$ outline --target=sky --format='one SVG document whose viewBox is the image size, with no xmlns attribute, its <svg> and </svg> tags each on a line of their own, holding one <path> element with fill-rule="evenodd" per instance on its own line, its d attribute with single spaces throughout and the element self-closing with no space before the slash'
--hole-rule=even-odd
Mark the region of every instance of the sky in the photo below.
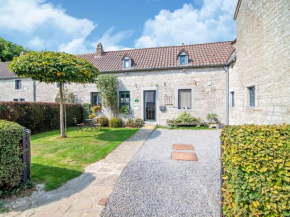
<svg viewBox="0 0 290 217">
<path fill-rule="evenodd" d="M 36 51 L 44 50 L 57 51 L 63 51 L 68 53 L 77 54 L 95 52 L 97 44 L 101 41 L 105 51 L 140 48 L 189 44 L 205 43 L 234 40 L 236 36 L 236 31 L 235 22 L 233 18 L 237 0 L 122 0 L 124 1 L 116 0 L 0 0 L 0 37 Z"/>
</svg>

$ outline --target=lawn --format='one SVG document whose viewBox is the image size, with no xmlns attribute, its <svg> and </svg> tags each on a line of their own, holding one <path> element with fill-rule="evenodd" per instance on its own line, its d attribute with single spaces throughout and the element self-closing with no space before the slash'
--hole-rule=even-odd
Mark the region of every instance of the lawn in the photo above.
<svg viewBox="0 0 290 217">
<path fill-rule="evenodd" d="M 68 138 L 60 138 L 60 132 L 58 130 L 32 135 L 31 139 L 32 145 L 31 156 L 32 154 L 31 165 L 31 176 L 33 181 L 46 184 L 46 190 L 51 190 L 57 188 L 67 181 L 80 175 L 84 170 L 87 165 L 95 162 L 103 158 L 124 141 L 133 135 L 139 129 L 127 128 L 104 128 L 100 131 L 86 132 L 79 131 L 75 126 L 68 129 L 67 134 Z"/>
</svg>

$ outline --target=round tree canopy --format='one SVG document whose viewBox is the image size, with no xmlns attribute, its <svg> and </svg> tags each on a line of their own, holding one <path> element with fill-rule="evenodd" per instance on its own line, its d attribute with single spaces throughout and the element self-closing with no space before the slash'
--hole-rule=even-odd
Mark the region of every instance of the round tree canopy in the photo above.
<svg viewBox="0 0 290 217">
<path fill-rule="evenodd" d="M 58 82 L 65 83 L 91 83 L 95 82 L 95 80 L 99 73 L 98 69 L 91 63 L 84 59 L 78 58 L 74 55 L 61 52 L 55 52 L 44 51 L 40 52 L 30 52 L 18 57 L 15 57 L 9 65 L 9 70 L 13 71 L 17 76 L 31 78 L 31 79 L 49 83 Z"/>
</svg>

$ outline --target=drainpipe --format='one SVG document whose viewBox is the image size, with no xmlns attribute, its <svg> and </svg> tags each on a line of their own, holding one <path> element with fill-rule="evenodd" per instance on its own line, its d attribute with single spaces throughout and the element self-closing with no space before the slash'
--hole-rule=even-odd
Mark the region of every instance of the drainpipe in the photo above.
<svg viewBox="0 0 290 217">
<path fill-rule="evenodd" d="M 225 125 L 229 125 L 229 70 L 227 65 L 223 67 L 225 68 L 224 69 L 226 73 L 226 114 L 225 121 Z"/>
<path fill-rule="evenodd" d="M 33 80 L 33 101 L 36 102 L 36 82 L 37 81 Z"/>
</svg>

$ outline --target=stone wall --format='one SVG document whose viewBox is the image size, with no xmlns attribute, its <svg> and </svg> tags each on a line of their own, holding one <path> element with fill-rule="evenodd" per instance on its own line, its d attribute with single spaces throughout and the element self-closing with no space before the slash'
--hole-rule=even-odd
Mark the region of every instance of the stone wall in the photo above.
<svg viewBox="0 0 290 217">
<path fill-rule="evenodd" d="M 13 99 L 23 99 L 26 101 L 33 101 L 33 81 L 30 79 L 20 79 L 22 82 L 22 88 L 20 89 L 15 89 L 15 79 L 2 79 L 4 80 L 0 80 L 0 101 L 13 101 Z"/>
<path fill-rule="evenodd" d="M 229 84 L 230 90 L 235 92 L 235 107 L 230 107 L 230 125 L 247 123 L 264 124 L 273 124 L 290 123 L 290 27 L 290 1 L 280 0 L 255 1 L 251 0 L 242 0 L 237 19 L 237 41 L 235 45 L 237 52 L 237 59 L 235 64 L 229 68 L 230 78 Z M 256 90 L 256 107 L 249 107 L 249 98 L 248 87 L 255 86 Z"/>
<path fill-rule="evenodd" d="M 225 70 L 221 67 L 219 68 L 197 68 L 187 69 L 184 71 L 181 69 L 178 70 L 138 72 L 118 73 L 114 74 L 118 77 L 119 83 L 118 91 L 130 91 L 132 117 L 143 119 L 143 94 L 144 90 L 155 90 L 157 94 L 156 105 L 157 108 L 156 123 L 159 124 L 165 125 L 167 119 L 175 118 L 185 110 L 195 116 L 206 120 L 206 115 L 209 113 L 217 113 L 221 122 L 224 123 L 225 119 Z M 94 84 L 88 84 L 84 85 L 80 84 L 72 84 L 66 86 L 68 92 L 73 92 L 77 97 L 79 102 L 84 103 L 90 103 L 90 92 L 98 92 Z M 192 89 L 192 109 L 182 110 L 184 109 L 178 109 L 177 89 Z M 167 108 L 165 112 L 159 111 L 159 106 L 163 105 Z M 139 100 L 138 108 L 135 110 L 135 99 Z M 168 100 L 170 101 L 171 98 L 172 105 L 165 105 Z M 105 110 L 105 114 L 108 115 L 108 114 Z"/>
</svg>

